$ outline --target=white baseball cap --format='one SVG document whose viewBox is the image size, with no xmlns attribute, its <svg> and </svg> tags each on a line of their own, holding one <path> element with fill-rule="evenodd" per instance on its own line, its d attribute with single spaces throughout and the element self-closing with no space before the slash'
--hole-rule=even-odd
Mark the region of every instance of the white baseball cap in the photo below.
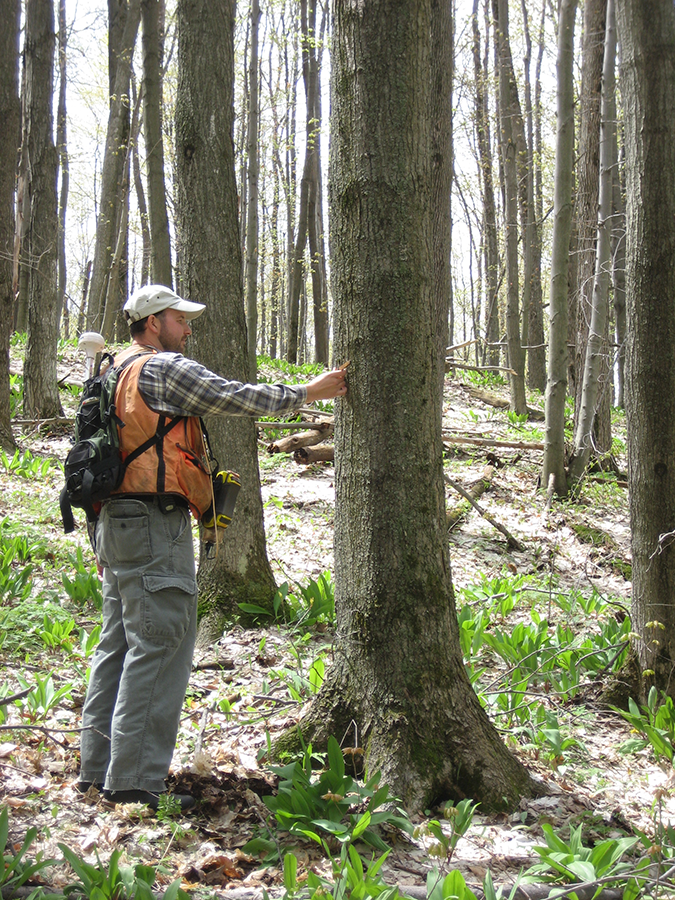
<svg viewBox="0 0 675 900">
<path fill-rule="evenodd" d="M 187 320 L 194 319 L 204 311 L 206 305 L 183 299 L 168 287 L 161 285 L 145 285 L 133 293 L 124 305 L 123 310 L 128 323 L 136 322 L 151 315 L 155 315 L 169 308 L 178 310 L 185 314 Z"/>
</svg>

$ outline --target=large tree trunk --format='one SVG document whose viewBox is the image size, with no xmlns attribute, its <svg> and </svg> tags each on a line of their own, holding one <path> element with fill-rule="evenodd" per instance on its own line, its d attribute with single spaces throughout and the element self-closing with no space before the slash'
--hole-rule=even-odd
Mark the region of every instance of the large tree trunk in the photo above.
<svg viewBox="0 0 675 900">
<path fill-rule="evenodd" d="M 542 485 L 547 489 L 550 478 L 554 478 L 555 491 L 560 496 L 567 494 L 567 485 L 564 455 L 564 432 L 568 361 L 568 276 L 570 239 L 572 216 L 572 196 L 574 133 L 573 45 L 574 37 L 574 24 L 577 0 L 565 0 L 560 7 L 558 30 L 557 85 L 557 130 L 554 186 L 554 215 L 550 291 L 550 317 L 547 388 L 545 406 L 545 447 L 543 464 Z"/>
<path fill-rule="evenodd" d="M 24 141 L 28 175 L 24 200 L 29 216 L 25 256 L 28 262 L 28 301 L 27 346 L 24 367 L 24 411 L 27 416 L 50 418 L 62 414 L 57 383 L 57 351 L 60 311 L 57 294 L 57 259 L 58 225 L 56 188 L 57 168 L 57 153 L 53 138 L 53 86 L 55 41 L 53 0 L 29 0 L 26 7 L 25 55 L 26 61 L 26 91 Z"/>
<path fill-rule="evenodd" d="M 432 264 L 433 220 L 431 152 L 431 0 L 375 0 L 366 13 L 347 0 L 335 3 L 332 73 L 331 230 L 333 289 L 336 305 L 336 358 L 351 360 L 349 392 L 336 414 L 336 493 L 335 560 L 337 627 L 334 662 L 304 725 L 317 738 L 331 733 L 342 736 L 355 722 L 369 772 L 379 771 L 408 809 L 423 809 L 440 797 L 473 797 L 487 809 L 511 807 L 533 787 L 526 772 L 504 747 L 470 686 L 461 657 L 446 535 L 441 433 L 441 404 Z"/>
<path fill-rule="evenodd" d="M 675 697 L 675 601 L 675 544 L 672 537 L 675 520 L 675 74 L 675 6 L 663 0 L 619 0 L 617 6 L 621 60 L 622 97 L 625 109 L 627 216 L 627 262 L 628 340 L 626 359 L 626 396 L 628 435 L 628 465 L 633 567 L 632 619 L 634 631 L 640 635 L 636 645 L 646 693 L 651 683 Z"/>
<path fill-rule="evenodd" d="M 578 412 L 573 452 L 569 468 L 570 481 L 579 483 L 583 477 L 592 451 L 594 421 L 599 407 L 602 383 L 602 370 L 608 371 L 606 334 L 608 325 L 611 239 L 611 219 L 613 194 L 612 179 L 613 148 L 615 143 L 614 124 L 608 116 L 616 110 L 613 103 L 614 91 L 614 72 L 616 56 L 616 40 L 613 11 L 608 10 L 614 0 L 607 0 L 606 31 L 602 84 L 600 143 L 599 198 L 591 315 L 587 339 L 582 388 L 580 398 L 581 407 Z"/>
<path fill-rule="evenodd" d="M 207 0 L 180 0 L 178 7 L 178 35 L 179 77 L 176 108 L 176 145 L 181 291 L 191 299 L 208 304 L 206 313 L 195 323 L 194 348 L 198 361 L 227 378 L 247 381 L 249 373 L 244 312 L 240 236 L 238 224 L 233 135 L 234 51 L 234 2 L 211 3 Z M 202 634 L 222 632 L 222 619 L 239 613 L 238 601 L 270 606 L 276 587 L 266 553 L 254 420 L 247 417 L 221 417 L 208 420 L 212 444 L 222 467 L 238 471 L 242 484 L 236 515 L 226 534 L 216 561 L 200 560 L 199 576 Z"/>
<path fill-rule="evenodd" d="M 172 287 L 173 282 L 169 228 L 166 201 L 162 123 L 162 88 L 164 0 L 142 0 L 141 6 L 143 30 L 143 126 L 145 139 L 151 244 L 151 262 L 152 282 Z"/>
<path fill-rule="evenodd" d="M 0 446 L 7 450 L 14 450 L 15 444 L 10 422 L 9 349 L 13 318 L 14 295 L 13 284 L 13 248 L 15 225 L 15 184 L 17 149 L 20 139 L 20 110 L 18 89 L 20 0 L 0 0 L 0 20 L 3 24 L 0 34 L 0 120 L 2 124 L 0 131 Z"/>
<path fill-rule="evenodd" d="M 91 278 L 89 308 L 89 328 L 100 329 L 106 316 L 105 304 L 109 295 L 116 308 L 120 298 L 111 296 L 108 288 L 114 251 L 118 244 L 118 237 L 123 213 L 119 187 L 123 181 L 126 162 L 129 128 L 129 107 L 131 60 L 140 21 L 140 0 L 129 0 L 122 35 L 120 39 L 113 69 L 111 60 L 111 75 L 114 70 L 114 86 L 111 93 L 110 109 L 101 178 L 101 197 L 97 225 L 93 268 Z M 108 322 L 114 322 L 117 308 L 107 315 Z M 112 333 L 103 332 L 105 339 L 111 339 Z"/>
</svg>

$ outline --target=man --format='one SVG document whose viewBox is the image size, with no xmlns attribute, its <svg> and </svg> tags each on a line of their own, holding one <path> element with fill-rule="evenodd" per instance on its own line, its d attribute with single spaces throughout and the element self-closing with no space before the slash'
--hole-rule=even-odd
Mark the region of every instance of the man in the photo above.
<svg viewBox="0 0 675 900">
<path fill-rule="evenodd" d="M 266 415 L 287 413 L 315 400 L 342 396 L 346 393 L 345 372 L 338 369 L 321 375 L 305 386 L 243 384 L 226 380 L 182 355 L 192 320 L 202 313 L 205 305 L 182 299 L 167 287 L 152 284 L 134 292 L 123 308 L 132 336 L 132 345 L 116 357 L 115 365 L 121 366 L 115 398 L 117 415 L 124 424 L 120 429 L 121 454 L 128 464 L 121 487 L 102 505 L 95 533 L 96 552 L 103 579 L 103 624 L 100 642 L 95 653 L 82 719 L 80 792 L 95 786 L 113 803 L 142 802 L 157 810 L 172 757 L 191 666 L 196 633 L 197 591 L 190 516 L 201 517 L 212 502 L 211 472 L 199 415 Z M 184 812 L 195 804 L 190 795 L 176 795 Z M 152 437 L 154 446 L 134 458 L 132 452 Z"/>
</svg>

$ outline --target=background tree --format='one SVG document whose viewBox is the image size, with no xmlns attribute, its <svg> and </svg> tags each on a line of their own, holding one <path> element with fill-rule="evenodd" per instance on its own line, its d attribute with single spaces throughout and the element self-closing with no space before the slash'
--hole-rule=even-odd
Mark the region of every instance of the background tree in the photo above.
<svg viewBox="0 0 675 900">
<path fill-rule="evenodd" d="M 578 483 L 584 475 L 592 450 L 594 422 L 598 412 L 602 382 L 602 369 L 607 370 L 607 344 L 606 337 L 608 325 L 613 188 L 612 184 L 615 138 L 614 123 L 609 121 L 609 115 L 614 113 L 614 74 L 616 51 L 616 37 L 614 27 L 613 0 L 607 0 L 606 30 L 601 97 L 600 152 L 597 234 L 595 245 L 595 262 L 590 319 L 586 344 L 586 351 L 580 400 L 581 406 L 577 411 L 573 453 L 569 465 L 569 476 L 571 481 Z"/>
<path fill-rule="evenodd" d="M 575 399 L 574 410 L 575 432 L 579 427 L 579 419 L 584 403 L 582 395 L 588 354 L 589 328 L 594 308 L 594 295 L 600 171 L 600 135 L 602 80 L 606 27 L 607 0 L 592 0 L 584 5 L 584 33 L 582 45 L 578 175 L 575 221 L 577 245 L 575 255 L 574 290 L 570 293 L 571 317 L 574 340 L 570 387 Z M 605 316 L 598 360 L 600 367 L 598 371 L 599 387 L 593 423 L 593 444 L 597 452 L 607 452 L 611 446 L 611 386 L 608 320 Z M 598 338 L 593 336 L 593 344 L 598 343 Z"/>
<path fill-rule="evenodd" d="M 195 324 L 192 349 L 200 362 L 225 377 L 247 382 L 249 373 L 243 298 L 241 243 L 238 222 L 233 138 L 234 44 L 234 2 L 213 4 L 207 0 L 180 0 L 177 11 L 179 76 L 176 106 L 176 148 L 180 275 L 180 287 L 185 296 L 208 305 L 206 312 Z M 255 426 L 251 417 L 224 417 L 206 421 L 220 466 L 238 471 L 243 485 L 237 503 L 237 514 L 214 561 L 200 560 L 199 579 L 203 634 L 222 634 L 222 618 L 239 612 L 237 603 L 243 601 L 269 607 L 277 588 L 266 555 Z"/>
<path fill-rule="evenodd" d="M 14 310 L 13 265 L 13 246 L 15 227 L 15 185 L 17 150 L 20 140 L 20 109 L 18 89 L 19 47 L 20 0 L 0 0 L 0 20 L 3 24 L 0 34 L 0 120 L 4 124 L 0 130 L 0 398 L 0 446 L 7 450 L 14 450 L 15 444 L 10 422 L 9 350 Z"/>
<path fill-rule="evenodd" d="M 249 104 L 247 126 L 247 181 L 245 278 L 246 317 L 249 367 L 249 381 L 255 381 L 257 377 L 257 363 L 256 352 L 258 327 L 257 323 L 259 239 L 259 61 L 258 43 L 260 8 L 258 0 L 251 0 L 250 26 L 249 89 Z"/>
<path fill-rule="evenodd" d="M 486 289 L 486 339 L 487 347 L 482 359 L 492 365 L 499 365 L 499 350 L 498 343 L 500 339 L 499 326 L 499 266 L 498 227 L 492 170 L 493 166 L 490 133 L 490 124 L 488 98 L 489 75 L 487 69 L 487 59 L 483 60 L 481 56 L 481 44 L 478 20 L 478 0 L 474 0 L 472 16 L 472 47 L 475 89 L 475 124 L 478 148 L 481 183 L 482 213 L 482 244 Z"/>
<path fill-rule="evenodd" d="M 377 0 L 365 13 L 356 5 L 341 0 L 335 4 L 332 65 L 331 228 L 333 291 L 336 302 L 336 359 L 351 359 L 348 394 L 337 410 L 335 560 L 337 627 L 334 662 L 304 725 L 306 732 L 345 734 L 355 722 L 369 772 L 379 771 L 408 808 L 422 809 L 439 796 L 472 796 L 487 808 L 511 805 L 532 787 L 525 772 L 504 747 L 473 692 L 462 662 L 449 565 L 442 470 L 441 405 L 432 265 L 433 223 L 431 141 L 432 61 L 430 0 Z"/>
<path fill-rule="evenodd" d="M 58 193 L 58 238 L 57 261 L 58 268 L 57 297 L 59 316 L 63 313 L 65 319 L 64 324 L 67 336 L 69 328 L 69 308 L 66 302 L 66 282 L 67 270 L 65 234 L 69 187 L 69 165 L 67 141 L 67 28 L 65 0 L 58 0 L 58 51 L 59 73 L 59 95 L 57 113 L 56 145 L 58 156 L 58 169 L 60 180 L 60 189 Z"/>
<path fill-rule="evenodd" d="M 90 289 L 90 309 L 87 323 L 94 329 L 100 329 L 106 339 L 111 339 L 115 317 L 120 307 L 121 294 L 112 295 L 109 290 L 112 260 L 119 238 L 123 212 L 119 187 L 123 183 L 127 157 L 129 130 L 129 108 L 131 61 L 140 21 L 141 0 L 128 0 L 115 19 L 111 18 L 111 35 L 110 68 L 112 84 L 108 124 L 101 177 L 101 189 L 95 248 Z M 124 23 L 118 38 L 113 40 L 120 28 L 119 19 Z M 110 296 L 110 304 L 106 311 L 106 305 Z M 122 291 L 126 295 L 126 284 Z"/>
<path fill-rule="evenodd" d="M 545 407 L 545 447 L 543 463 L 542 484 L 546 489 L 552 476 L 555 492 L 560 496 L 567 494 L 567 478 L 565 468 L 565 404 L 567 393 L 568 349 L 568 280 L 569 252 L 572 216 L 572 195 L 574 140 L 574 102 L 573 69 L 574 25 L 577 0 L 563 0 L 560 7 L 558 33 L 557 86 L 557 136 L 555 166 L 554 221 L 549 300 L 550 312 L 547 389 Z"/>
<path fill-rule="evenodd" d="M 26 11 L 24 57 L 26 67 L 23 142 L 27 174 L 24 198 L 24 213 L 28 218 L 24 254 L 28 271 L 27 347 L 24 364 L 24 410 L 27 416 L 48 418 L 60 415 L 61 407 L 58 394 L 56 364 L 60 311 L 57 293 L 57 255 L 58 229 L 56 189 L 57 155 L 53 133 L 53 87 L 55 40 L 53 0 L 27 0 Z"/>
<path fill-rule="evenodd" d="M 626 396 L 633 587 L 632 611 L 633 628 L 641 637 L 636 644 L 645 694 L 652 683 L 675 697 L 675 603 L 675 544 L 672 539 L 675 520 L 675 261 L 675 6 L 668 0 L 618 0 L 617 7 L 618 32 L 621 49 L 621 89 L 625 112 L 627 215 L 627 298 L 628 340 L 626 358 Z"/>
<path fill-rule="evenodd" d="M 164 25 L 165 13 L 164 0 L 142 0 L 141 4 L 143 63 L 143 127 L 145 140 L 148 195 L 148 216 L 151 239 L 151 282 L 172 286 L 173 282 L 170 235 L 167 211 L 164 169 L 164 146 L 162 128 L 162 91 L 163 69 Z"/>
<path fill-rule="evenodd" d="M 525 352 L 522 345 L 521 336 L 518 234 L 518 175 L 515 124 L 516 112 L 512 87 L 512 66 L 509 39 L 508 0 L 493 0 L 493 12 L 495 17 L 499 87 L 499 121 L 503 172 L 506 278 L 506 329 L 511 407 L 517 414 L 525 414 L 527 410 L 525 391 Z"/>
</svg>

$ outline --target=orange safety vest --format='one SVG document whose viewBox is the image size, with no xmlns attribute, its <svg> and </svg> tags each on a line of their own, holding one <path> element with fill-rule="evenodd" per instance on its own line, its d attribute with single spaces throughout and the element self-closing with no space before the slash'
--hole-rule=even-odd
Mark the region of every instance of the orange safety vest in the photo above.
<svg viewBox="0 0 675 900">
<path fill-rule="evenodd" d="M 115 395 L 116 414 L 123 424 L 119 427 L 121 456 L 123 461 L 137 448 L 152 438 L 157 438 L 156 442 L 127 465 L 122 485 L 111 496 L 122 493 L 137 494 L 175 494 L 186 498 L 196 518 L 200 518 L 212 503 L 211 475 L 207 469 L 205 441 L 199 417 L 185 416 L 172 418 L 155 412 L 146 404 L 138 388 L 138 383 L 141 369 L 156 350 L 151 349 L 149 353 L 143 352 L 120 372 Z M 114 365 L 118 365 L 139 352 L 137 346 L 132 346 L 115 357 Z"/>
</svg>

